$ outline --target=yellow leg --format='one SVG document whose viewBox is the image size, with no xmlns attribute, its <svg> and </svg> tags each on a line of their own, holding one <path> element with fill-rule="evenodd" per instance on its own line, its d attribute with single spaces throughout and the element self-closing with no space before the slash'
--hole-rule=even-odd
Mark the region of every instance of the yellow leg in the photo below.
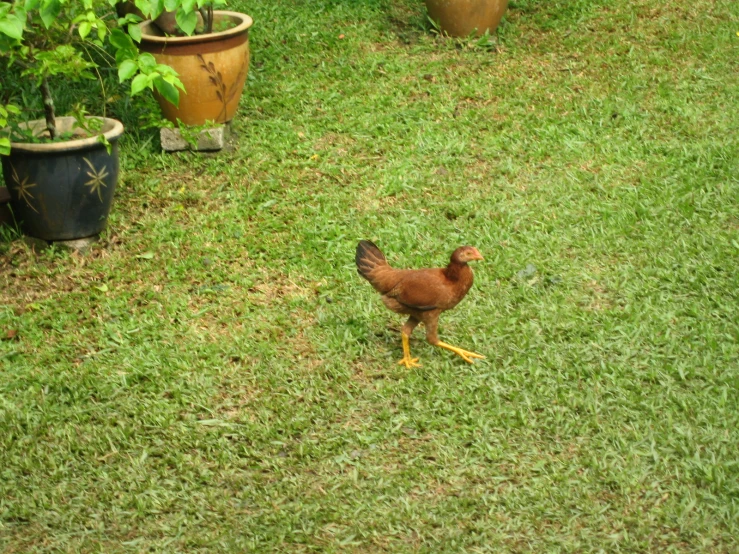
<svg viewBox="0 0 739 554">
<path fill-rule="evenodd" d="M 410 353 L 409 342 L 409 338 L 405 333 L 401 333 L 402 340 L 402 344 L 404 356 L 398 363 L 398 365 L 405 365 L 409 369 L 413 367 L 417 367 L 421 365 L 418 361 L 418 358 L 412 358 Z"/>
<path fill-rule="evenodd" d="M 466 361 L 473 364 L 473 360 L 470 358 L 476 358 L 483 359 L 486 357 L 479 354 L 469 351 L 447 344 L 443 342 L 439 341 L 436 346 L 442 347 L 455 353 L 461 357 Z"/>
</svg>

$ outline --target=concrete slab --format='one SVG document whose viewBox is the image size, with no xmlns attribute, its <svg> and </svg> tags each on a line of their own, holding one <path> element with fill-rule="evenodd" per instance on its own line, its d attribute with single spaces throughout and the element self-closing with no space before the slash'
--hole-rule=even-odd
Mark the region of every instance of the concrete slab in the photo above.
<svg viewBox="0 0 739 554">
<path fill-rule="evenodd" d="M 196 143 L 194 146 L 186 141 L 180 129 L 176 128 L 164 128 L 160 129 L 160 138 L 163 151 L 171 152 L 187 150 L 200 151 L 217 151 L 223 149 L 226 142 L 227 132 L 227 125 L 221 125 L 221 126 L 205 129 L 198 133 Z"/>
<path fill-rule="evenodd" d="M 23 236 L 24 243 L 36 252 L 40 252 L 53 246 L 57 246 L 70 251 L 74 251 L 80 254 L 84 254 L 88 252 L 93 244 L 99 241 L 99 235 L 77 239 L 57 241 L 47 241 L 43 239 L 27 236 Z"/>
<path fill-rule="evenodd" d="M 62 241 L 55 241 L 53 244 L 72 251 L 75 251 L 81 254 L 86 253 L 99 239 L 99 235 L 94 235 L 94 236 L 77 239 Z"/>
</svg>

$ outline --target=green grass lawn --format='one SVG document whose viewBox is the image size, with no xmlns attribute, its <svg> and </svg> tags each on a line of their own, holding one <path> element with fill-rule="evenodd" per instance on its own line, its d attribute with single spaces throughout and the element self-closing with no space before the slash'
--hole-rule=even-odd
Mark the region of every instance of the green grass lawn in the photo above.
<svg viewBox="0 0 739 554">
<path fill-rule="evenodd" d="M 214 155 L 160 154 L 155 131 L 141 129 L 135 118 L 153 105 L 148 99 L 111 107 L 130 129 L 122 144 L 122 175 L 108 229 L 91 253 L 82 256 L 54 248 L 37 254 L 13 234 L 0 241 L 0 471 L 0 552 L 738 552 L 739 543 L 739 4 L 733 0 L 514 0 L 497 35 L 489 40 L 444 39 L 435 34 L 416 0 L 240 0 L 230 5 L 253 16 L 251 71 L 229 151 Z M 474 365 L 425 343 L 419 328 L 410 346 L 423 365 L 410 371 L 399 366 L 401 317 L 385 310 L 378 296 L 355 271 L 353 256 L 358 239 L 374 240 L 397 267 L 441 266 L 462 243 L 477 246 L 487 260 L 475 264 L 476 284 L 460 307 L 441 316 L 441 339 L 488 356 Z"/>
</svg>

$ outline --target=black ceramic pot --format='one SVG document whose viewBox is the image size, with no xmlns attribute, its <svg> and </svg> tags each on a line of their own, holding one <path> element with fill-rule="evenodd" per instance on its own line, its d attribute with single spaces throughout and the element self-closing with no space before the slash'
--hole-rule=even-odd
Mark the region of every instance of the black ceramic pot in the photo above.
<svg viewBox="0 0 739 554">
<path fill-rule="evenodd" d="M 117 120 L 97 117 L 103 121 L 102 132 L 112 147 L 110 154 L 97 137 L 85 138 L 53 143 L 12 143 L 10 156 L 2 157 L 3 176 L 11 198 L 10 204 L 16 220 L 26 234 L 49 241 L 77 239 L 96 235 L 105 228 L 112 202 L 119 171 L 117 142 L 123 131 L 123 125 Z M 74 128 L 75 118 L 59 117 L 56 124 L 60 132 L 68 132 Z M 39 136 L 45 128 L 45 121 L 35 121 L 28 124 Z"/>
</svg>

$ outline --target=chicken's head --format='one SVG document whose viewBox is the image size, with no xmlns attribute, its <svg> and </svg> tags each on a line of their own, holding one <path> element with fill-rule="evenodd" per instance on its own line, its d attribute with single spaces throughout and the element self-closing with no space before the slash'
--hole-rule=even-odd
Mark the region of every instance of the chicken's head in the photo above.
<svg viewBox="0 0 739 554">
<path fill-rule="evenodd" d="M 452 262 L 465 263 L 470 262 L 468 261 L 483 260 L 484 258 L 480 253 L 477 248 L 470 246 L 463 246 L 456 249 L 453 253 L 451 258 Z"/>
</svg>

